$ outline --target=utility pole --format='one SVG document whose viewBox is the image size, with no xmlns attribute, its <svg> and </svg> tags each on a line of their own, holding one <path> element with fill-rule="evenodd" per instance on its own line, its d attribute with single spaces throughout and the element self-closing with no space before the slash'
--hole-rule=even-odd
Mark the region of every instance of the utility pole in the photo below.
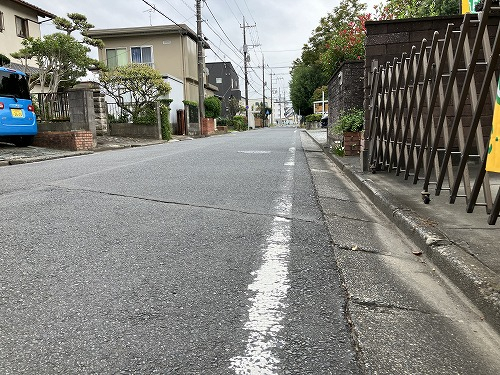
<svg viewBox="0 0 500 375">
<path fill-rule="evenodd" d="M 271 69 L 270 78 L 270 106 L 271 110 L 270 117 L 270 126 L 273 125 L 273 87 L 273 74 Z"/>
<path fill-rule="evenodd" d="M 244 17 L 243 20 L 243 25 L 239 27 L 243 29 L 243 40 L 244 68 L 245 90 L 245 115 L 247 120 L 247 124 L 249 124 L 249 117 L 248 113 L 249 109 L 248 92 L 248 63 L 250 59 L 249 60 L 248 47 L 249 47 L 246 42 L 246 28 L 249 27 L 254 27 L 257 25 L 251 25 L 253 26 L 246 25 L 246 22 Z"/>
<path fill-rule="evenodd" d="M 243 39 L 244 45 L 243 44 L 244 59 L 244 69 L 245 91 L 245 117 L 246 115 L 247 127 L 249 124 L 249 118 L 248 113 L 249 109 L 248 92 L 248 47 L 246 43 L 246 25 L 244 17 L 243 20 Z"/>
<path fill-rule="evenodd" d="M 205 67 L 204 60 L 204 43 L 202 31 L 201 1 L 202 0 L 196 0 L 197 26 L 197 37 L 198 41 L 197 45 L 198 65 L 198 88 L 199 110 L 198 112 L 199 116 L 198 124 L 199 128 L 199 134 L 202 134 L 202 121 L 205 116 L 204 103 L 204 71 Z"/>
<path fill-rule="evenodd" d="M 263 114 L 262 112 L 263 119 L 262 117 L 263 123 L 263 127 L 265 127 L 265 117 L 266 113 L 265 98 L 266 100 L 265 93 L 265 70 L 264 59 L 264 55 L 262 55 L 262 73 L 263 91 Z"/>
<path fill-rule="evenodd" d="M 279 111 L 279 124 L 282 125 L 282 117 L 281 96 L 281 87 L 279 87 L 278 92 Z"/>
</svg>

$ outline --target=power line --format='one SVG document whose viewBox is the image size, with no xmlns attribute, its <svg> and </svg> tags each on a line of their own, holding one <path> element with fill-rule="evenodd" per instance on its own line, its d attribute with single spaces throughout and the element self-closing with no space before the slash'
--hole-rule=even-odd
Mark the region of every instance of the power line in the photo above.
<svg viewBox="0 0 500 375">
<path fill-rule="evenodd" d="M 180 16 L 184 18 L 183 24 L 184 23 L 188 23 L 189 20 L 195 16 L 187 17 L 183 14 L 176 8 L 179 8 L 175 6 L 168 0 L 164 0 L 167 4 L 177 12 Z M 183 1 L 184 3 L 188 8 L 188 9 L 194 13 L 196 11 Z M 190 25 L 194 28 L 193 29 L 195 28 L 192 24 Z"/>
<path fill-rule="evenodd" d="M 142 0 L 142 1 L 158 13 L 163 16 L 170 21 L 180 28 L 187 32 L 187 33 L 191 33 L 191 31 L 185 28 L 183 25 L 179 24 L 175 21 L 159 10 L 158 10 L 154 4 L 150 4 L 147 0 Z"/>
<path fill-rule="evenodd" d="M 239 23 L 239 20 L 235 13 L 233 11 L 227 0 L 223 0 L 227 3 L 226 4 L 233 15 L 238 23 Z"/>
<path fill-rule="evenodd" d="M 237 51 L 239 51 L 238 46 L 237 48 L 228 36 L 222 27 L 217 19 L 208 5 L 208 3 L 204 0 L 204 2 L 211 14 L 213 18 L 216 22 L 219 27 L 222 31 L 223 33 L 232 45 Z M 222 38 L 221 39 L 222 41 Z"/>
</svg>

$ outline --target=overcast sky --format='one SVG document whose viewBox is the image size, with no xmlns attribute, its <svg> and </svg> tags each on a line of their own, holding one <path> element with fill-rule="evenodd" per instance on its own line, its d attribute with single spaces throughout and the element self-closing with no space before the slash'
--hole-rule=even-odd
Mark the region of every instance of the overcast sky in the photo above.
<svg viewBox="0 0 500 375">
<path fill-rule="evenodd" d="M 240 86 L 243 92 L 243 63 L 241 54 L 243 42 L 243 17 L 249 26 L 247 30 L 247 45 L 257 45 L 249 49 L 251 57 L 250 65 L 255 72 L 250 77 L 249 98 L 259 98 L 262 94 L 262 55 L 266 66 L 265 80 L 270 87 L 270 73 L 273 72 L 273 89 L 279 87 L 288 93 L 289 67 L 294 60 L 300 56 L 303 44 L 307 42 L 313 31 L 319 24 L 319 20 L 339 4 L 339 0 L 207 0 L 202 8 L 203 32 L 209 41 L 213 51 L 207 51 L 206 61 L 211 62 L 224 60 L 232 63 L 240 77 Z M 74 12 L 86 15 L 89 22 L 97 28 L 112 28 L 170 24 L 174 22 L 186 24 L 196 32 L 195 0 L 146 0 L 170 19 L 153 10 L 142 0 L 84 0 L 76 1 L 58 0 L 26 0 L 30 3 L 59 16 L 64 16 L 68 13 Z M 42 34 L 47 34 L 55 31 L 51 24 L 42 24 Z M 368 4 L 379 3 L 375 0 L 366 0 Z"/>
</svg>

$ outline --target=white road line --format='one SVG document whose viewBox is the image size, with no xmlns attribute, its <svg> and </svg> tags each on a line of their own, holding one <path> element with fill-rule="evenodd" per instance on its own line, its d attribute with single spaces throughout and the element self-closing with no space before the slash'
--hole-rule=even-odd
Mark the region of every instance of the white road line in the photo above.
<svg viewBox="0 0 500 375">
<path fill-rule="evenodd" d="M 274 349 L 280 346 L 278 334 L 283 327 L 281 323 L 284 317 L 284 310 L 286 306 L 286 298 L 289 287 L 288 272 L 288 262 L 290 250 L 291 226 L 291 221 L 282 217 L 290 215 L 292 210 L 293 168 L 295 156 L 295 148 L 291 147 L 287 163 L 286 177 L 281 190 L 281 194 L 275 202 L 275 210 L 279 215 L 274 218 L 269 236 L 267 237 L 263 254 L 263 262 L 259 270 L 254 273 L 255 279 L 247 288 L 255 294 L 249 298 L 250 303 L 249 318 L 243 327 L 249 334 L 244 355 L 231 358 L 231 367 L 237 375 L 243 374 L 256 375 L 272 375 L 278 372 L 279 359 L 275 356 Z"/>
</svg>

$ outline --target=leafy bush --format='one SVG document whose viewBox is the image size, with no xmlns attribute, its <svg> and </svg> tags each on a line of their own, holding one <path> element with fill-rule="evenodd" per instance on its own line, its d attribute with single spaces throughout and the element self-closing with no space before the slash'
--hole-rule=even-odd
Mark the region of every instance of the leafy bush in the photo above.
<svg viewBox="0 0 500 375">
<path fill-rule="evenodd" d="M 309 114 L 311 115 L 307 115 L 305 119 L 306 122 L 319 122 L 321 120 L 322 116 L 321 114 Z"/>
<path fill-rule="evenodd" d="M 165 140 L 169 140 L 172 138 L 170 122 L 170 108 L 166 105 L 165 104 L 161 104 L 160 108 L 161 116 L 161 127 L 162 139 Z"/>
<path fill-rule="evenodd" d="M 233 125 L 235 130 L 243 131 L 248 130 L 248 125 L 246 121 L 246 117 L 244 116 L 234 116 L 233 119 Z"/>
<path fill-rule="evenodd" d="M 133 124 L 147 125 L 153 125 L 157 123 L 157 120 L 155 104 L 150 102 L 142 107 L 139 111 L 134 111 L 132 119 Z"/>
<path fill-rule="evenodd" d="M 217 125 L 220 126 L 230 126 L 232 125 L 232 121 L 230 119 L 226 118 L 220 118 L 220 116 L 217 120 Z"/>
<path fill-rule="evenodd" d="M 221 110 L 221 102 L 217 97 L 213 96 L 205 98 L 204 102 L 205 110 L 205 116 L 208 118 L 216 118 L 220 116 Z"/>
<path fill-rule="evenodd" d="M 341 113 L 339 118 L 335 125 L 334 129 L 336 133 L 341 134 L 345 132 L 358 132 L 362 130 L 364 125 L 364 110 L 357 108 L 352 108 L 348 110 Z"/>
<path fill-rule="evenodd" d="M 235 116 L 231 119 L 232 118 L 218 118 L 217 121 L 217 125 L 220 126 L 232 126 L 234 130 L 241 131 L 247 130 L 249 128 L 248 127 L 245 116 Z"/>
</svg>

